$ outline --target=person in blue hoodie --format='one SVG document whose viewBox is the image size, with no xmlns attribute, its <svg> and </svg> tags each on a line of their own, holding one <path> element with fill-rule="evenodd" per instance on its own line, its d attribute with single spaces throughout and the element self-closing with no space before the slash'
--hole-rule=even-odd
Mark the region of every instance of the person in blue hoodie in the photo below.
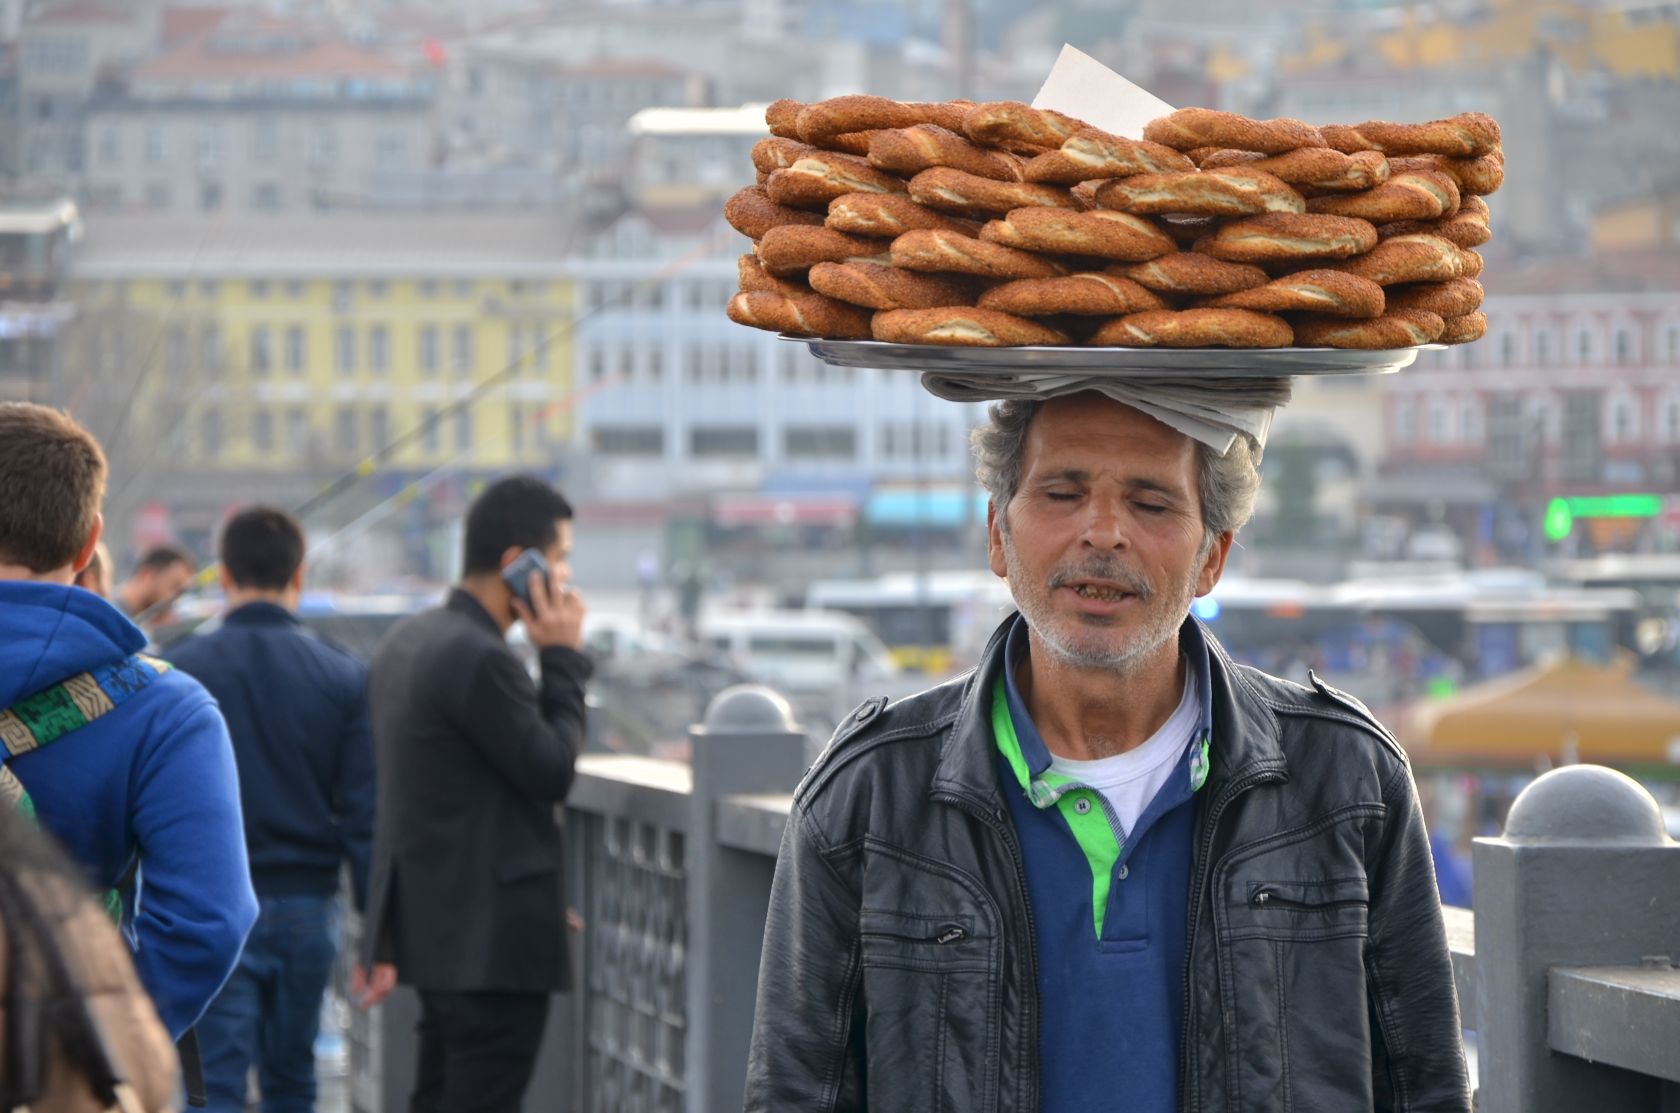
<svg viewBox="0 0 1680 1113">
<path fill-rule="evenodd" d="M 309 633 L 296 616 L 304 573 L 305 539 L 300 523 L 282 510 L 254 505 L 232 515 L 223 528 L 218 551 L 227 609 L 217 630 L 179 641 L 168 650 L 171 663 L 200 680 L 213 693 L 227 718 L 239 769 L 253 884 L 259 896 L 260 915 L 237 968 L 198 1026 L 210 1113 L 240 1113 L 245 1107 L 247 1071 L 258 1068 L 264 1113 L 312 1113 L 317 1095 L 313 1053 L 322 1001 L 337 956 L 339 869 L 348 861 L 357 910 L 365 906 L 376 793 L 364 665 Z M 361 1003 L 371 1005 L 395 987 L 395 968 L 377 967 Z"/>
<path fill-rule="evenodd" d="M 14 798 L 66 847 L 96 889 L 113 893 L 139 976 L 173 1038 L 193 1026 L 233 968 L 258 911 L 247 864 L 233 751 L 222 716 L 208 692 L 191 677 L 141 653 L 145 636 L 110 603 L 72 584 L 100 541 L 106 462 L 97 441 L 71 418 L 46 406 L 0 402 L 0 738 L 5 776 Z"/>
</svg>

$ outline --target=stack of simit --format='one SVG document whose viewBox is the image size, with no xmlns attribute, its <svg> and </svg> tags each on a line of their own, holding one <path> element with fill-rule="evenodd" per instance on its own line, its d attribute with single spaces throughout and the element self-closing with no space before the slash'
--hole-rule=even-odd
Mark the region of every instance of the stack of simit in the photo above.
<svg viewBox="0 0 1680 1113">
<path fill-rule="evenodd" d="M 1485 197 L 1504 180 L 1498 125 L 1479 112 L 1417 125 L 1379 122 L 1318 128 L 1287 119 L 1261 121 L 1207 109 L 1185 108 L 1148 124 L 1142 141 L 1111 135 L 1062 114 L 1013 102 L 906 103 L 868 96 L 845 96 L 812 104 L 778 101 L 766 113 L 771 135 L 752 150 L 760 181 L 729 200 L 725 216 L 755 247 L 740 259 L 741 288 L 728 313 L 738 323 L 804 337 L 976 346 L 1053 345 L 1262 348 L 1297 346 L 1380 349 L 1473 341 L 1484 333 L 1478 247 L 1490 238 Z"/>
</svg>

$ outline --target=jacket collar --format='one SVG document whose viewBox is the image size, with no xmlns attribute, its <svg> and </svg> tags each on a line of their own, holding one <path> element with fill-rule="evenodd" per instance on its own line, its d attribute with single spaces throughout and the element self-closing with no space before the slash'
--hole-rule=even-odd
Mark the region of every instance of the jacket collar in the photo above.
<svg viewBox="0 0 1680 1113">
<path fill-rule="evenodd" d="M 506 635 L 495 620 L 477 599 L 462 588 L 457 587 L 452 589 L 445 603 L 445 609 L 462 615 L 495 634 L 500 639 Z"/>
<path fill-rule="evenodd" d="M 1197 640 L 1206 645 L 1208 692 L 1204 695 L 1212 723 L 1208 787 L 1215 796 L 1225 783 L 1260 770 L 1282 773 L 1287 765 L 1279 742 L 1280 726 L 1275 713 L 1253 694 L 1216 638 L 1197 619 L 1187 616 L 1179 640 L 1187 652 L 1198 651 Z M 943 746 L 940 761 L 932 782 L 931 791 L 958 794 L 1000 809 L 1003 805 L 991 719 L 991 702 L 994 685 L 1008 661 L 1008 633 L 1016 619 L 1013 614 L 996 629 L 962 690 L 957 716 Z"/>
<path fill-rule="evenodd" d="M 297 625 L 300 621 L 295 613 L 281 605 L 264 601 L 258 601 L 242 605 L 228 612 L 223 618 L 224 625 L 237 624 L 264 625 Z"/>
</svg>

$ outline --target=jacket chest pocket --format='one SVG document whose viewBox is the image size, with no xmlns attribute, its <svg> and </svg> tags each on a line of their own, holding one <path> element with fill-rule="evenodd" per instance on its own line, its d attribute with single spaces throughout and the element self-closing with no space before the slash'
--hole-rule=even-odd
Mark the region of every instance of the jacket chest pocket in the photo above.
<svg viewBox="0 0 1680 1113">
<path fill-rule="evenodd" d="M 1370 887 L 1364 867 L 1366 841 L 1380 832 L 1381 805 L 1359 805 L 1330 814 L 1301 829 L 1265 839 L 1237 851 L 1216 870 L 1215 909 L 1220 990 L 1226 1006 L 1224 1031 L 1231 1092 L 1241 1096 L 1235 1108 L 1290 1113 L 1325 1113 L 1371 1107 L 1371 1041 L 1366 972 Z"/>
<path fill-rule="evenodd" d="M 943 870 L 937 875 L 902 860 L 894 864 L 892 880 L 866 888 L 866 902 L 858 918 L 869 1106 L 872 1113 L 928 1113 L 934 1111 L 989 1113 L 997 1107 L 1002 964 L 1002 942 L 986 897 Z"/>
</svg>

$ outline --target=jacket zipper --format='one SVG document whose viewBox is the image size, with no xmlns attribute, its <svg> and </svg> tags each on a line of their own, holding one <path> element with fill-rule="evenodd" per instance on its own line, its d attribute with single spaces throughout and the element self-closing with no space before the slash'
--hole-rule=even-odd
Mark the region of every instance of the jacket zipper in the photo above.
<svg viewBox="0 0 1680 1113">
<path fill-rule="evenodd" d="M 1358 900 L 1339 900 L 1314 903 L 1295 900 L 1282 897 L 1269 888 L 1261 888 L 1252 895 L 1249 903 L 1256 908 L 1306 912 L 1319 912 L 1364 905 L 1368 902 Z"/>
<path fill-rule="evenodd" d="M 1025 913 L 1029 939 L 1028 955 L 1030 962 L 1028 973 L 1029 992 L 1033 995 L 1035 1006 L 1031 1011 L 1027 1045 L 1030 1050 L 1033 1069 L 1029 1071 L 1030 1097 L 1027 1108 L 1036 1110 L 1039 1101 L 1038 1056 L 1038 1026 L 1037 976 L 1038 958 L 1035 927 L 1030 898 L 1026 888 L 1024 858 L 1013 832 L 1003 818 L 1002 810 L 994 812 L 978 802 L 955 793 L 937 792 L 932 795 L 935 800 L 955 806 L 977 818 L 998 833 L 1008 847 L 1014 864 L 1018 895 Z"/>
<path fill-rule="evenodd" d="M 861 931 L 860 935 L 913 943 L 932 943 L 942 945 L 954 944 L 967 938 L 968 934 L 965 928 L 956 924 L 942 925 L 931 934 L 920 936 L 897 932 L 875 931 Z"/>
<path fill-rule="evenodd" d="M 1195 1011 L 1192 995 L 1192 965 L 1194 957 L 1194 943 L 1212 838 L 1223 811 L 1236 796 L 1259 783 L 1280 778 L 1276 770 L 1264 769 L 1230 782 L 1210 806 L 1207 821 L 1200 832 L 1191 883 L 1185 946 L 1185 961 L 1183 982 L 1184 1018 L 1181 1031 L 1180 1065 L 1185 1112 L 1192 1113 L 1200 1108 L 1200 1088 L 1194 1080 L 1191 1041 Z"/>
</svg>

